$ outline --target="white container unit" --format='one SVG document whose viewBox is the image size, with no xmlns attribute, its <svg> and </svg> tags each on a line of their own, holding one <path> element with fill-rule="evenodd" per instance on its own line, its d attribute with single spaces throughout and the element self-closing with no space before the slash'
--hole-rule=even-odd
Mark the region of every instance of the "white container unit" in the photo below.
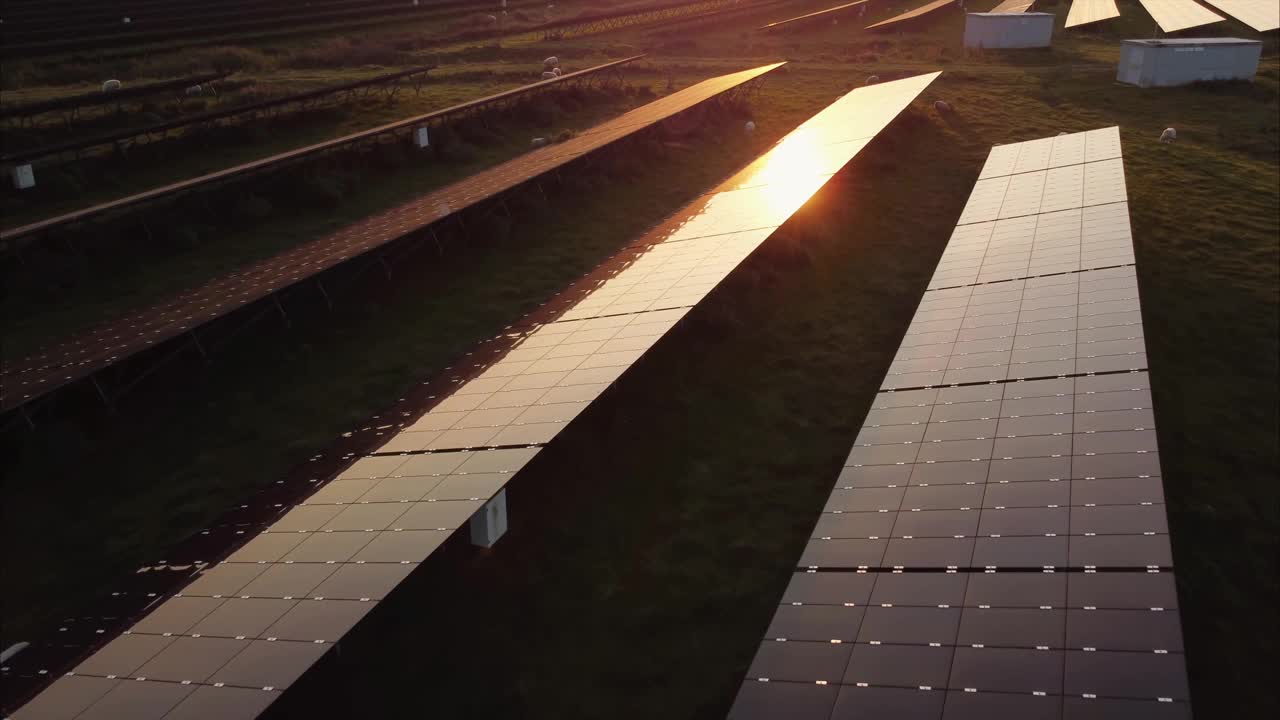
<svg viewBox="0 0 1280 720">
<path fill-rule="evenodd" d="M 1144 87 L 1162 87 L 1183 85 L 1199 81 L 1232 80 L 1251 80 L 1257 71 L 1262 45 L 1260 41 L 1235 38 L 1190 38 L 1174 39 L 1124 40 L 1121 45 L 1121 54 L 1117 77 L 1118 82 Z"/>
<path fill-rule="evenodd" d="M 1001 49 L 1050 47 L 1055 17 L 1052 13 L 1027 12 L 1023 13 L 966 13 L 964 47 L 969 48 Z"/>
</svg>

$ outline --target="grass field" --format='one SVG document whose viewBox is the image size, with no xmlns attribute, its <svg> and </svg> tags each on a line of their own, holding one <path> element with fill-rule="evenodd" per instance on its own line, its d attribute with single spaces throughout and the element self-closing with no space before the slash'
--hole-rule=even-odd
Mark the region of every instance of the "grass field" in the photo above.
<svg viewBox="0 0 1280 720">
<path fill-rule="evenodd" d="M 726 129 L 711 129 L 674 147 L 655 144 L 636 164 L 571 188 L 572 201 L 518 215 L 519 225 L 438 265 L 426 262 L 287 334 L 263 330 L 195 377 L 146 394 L 120 417 L 53 424 L 6 442 L 12 454 L 4 485 L 5 573 L 10 579 L 3 634 L 18 639 L 204 524 L 251 489 L 263 486 L 573 279 L 871 73 L 889 77 L 941 68 L 946 71 L 925 96 L 619 383 L 615 393 L 578 418 L 511 488 L 512 529 L 492 553 L 456 548 L 394 595 L 346 642 L 335 666 L 287 695 L 279 712 L 397 717 L 427 706 L 444 717 L 722 718 L 990 146 L 1112 124 L 1120 124 L 1194 702 L 1200 717 L 1267 717 L 1278 708 L 1273 686 L 1280 520 L 1276 330 L 1280 325 L 1280 77 L 1273 38 L 1256 83 L 1148 91 L 1113 84 L 1116 37 L 1150 35 L 1136 2 L 1121 2 L 1125 16 L 1112 27 L 1058 35 L 1053 51 L 966 55 L 958 49 L 959 14 L 902 34 L 867 36 L 846 23 L 760 38 L 748 28 L 824 6 L 800 1 L 725 26 L 651 35 L 642 29 L 564 43 L 568 49 L 628 43 L 654 52 L 654 67 L 687 79 L 785 57 L 793 63 L 770 80 L 755 107 L 756 144 Z M 941 118 L 927 106 L 945 98 L 957 112 Z M 1174 146 L 1155 141 L 1166 125 L 1179 128 Z M 1067 3 L 1039 3 L 1064 15 Z"/>
</svg>

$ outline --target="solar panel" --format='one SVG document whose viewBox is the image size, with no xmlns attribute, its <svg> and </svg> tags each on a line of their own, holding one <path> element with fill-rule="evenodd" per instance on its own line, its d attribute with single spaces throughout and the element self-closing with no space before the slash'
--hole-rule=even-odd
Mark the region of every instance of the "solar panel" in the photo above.
<svg viewBox="0 0 1280 720">
<path fill-rule="evenodd" d="M 730 718 L 963 717 L 1190 717 L 1188 694 L 1123 173 L 1117 127 L 995 147 L 867 415 L 730 712 Z M 1058 185 L 1048 176 L 1057 170 L 1071 177 Z M 1070 188 L 1056 204 L 1051 187 Z"/>
<path fill-rule="evenodd" d="M 1065 28 L 1069 28 L 1119 17 L 1120 13 L 1114 0 L 1073 0 L 1072 4 L 1065 22 Z"/>
<path fill-rule="evenodd" d="M 508 330 L 495 340 L 502 350 L 479 353 L 492 359 L 444 381 L 453 388 L 422 416 L 406 421 L 380 448 L 359 458 L 302 503 L 284 511 L 271 525 L 175 595 L 159 603 L 126 632 L 105 645 L 14 715 L 15 719 L 39 716 L 56 702 L 90 713 L 117 711 L 117 693 L 128 686 L 130 708 L 146 708 L 152 717 L 254 717 L 319 659 L 377 603 L 510 481 L 557 433 L 655 343 L 939 75 L 934 73 L 854 90 L 806 122 L 749 166 L 653 230 L 624 252 L 603 272 L 588 276 L 553 301 L 547 320 Z"/>
<path fill-rule="evenodd" d="M 771 30 L 790 25 L 795 23 L 838 12 L 853 7 L 866 4 L 869 0 L 856 0 L 851 2 L 799 16 L 768 24 L 756 29 L 763 31 L 766 30 Z"/>
<path fill-rule="evenodd" d="M 296 247 L 185 292 L 165 302 L 102 325 L 8 366 L 0 373 L 0 411 L 10 410 L 167 340 L 172 339 L 367 252 L 380 247 L 605 146 L 772 71 L 782 64 L 776 63 L 707 80 L 636 109 L 557 144 L 539 149 L 399 206 L 349 225 L 327 236 Z"/>
<path fill-rule="evenodd" d="M 25 118 L 59 110 L 77 110 L 81 108 L 120 103 L 124 101 L 158 94 L 173 90 L 183 91 L 192 86 L 224 79 L 231 73 L 224 71 L 192 75 L 180 78 L 128 86 L 117 90 L 105 93 L 98 89 L 89 92 L 37 101 L 0 104 L 0 119 Z"/>
<path fill-rule="evenodd" d="M 0 155 L 0 163 L 11 164 L 32 162 L 50 156 L 72 153 L 77 156 L 90 148 L 123 145 L 140 137 L 148 137 L 187 127 L 205 127 L 214 125 L 220 120 L 238 116 L 259 117 L 268 110 L 290 105 L 305 106 L 313 100 L 359 89 L 390 84 L 416 76 L 424 75 L 435 68 L 434 64 L 380 75 L 362 80 L 328 86 L 243 105 L 237 105 L 189 115 L 173 120 L 101 134 L 96 136 L 25 149 Z M 107 95 L 119 102 L 123 90 Z"/>
<path fill-rule="evenodd" d="M 873 29 L 882 27 L 917 18 L 950 5 L 954 5 L 953 0 L 934 0 L 924 5 L 904 12 L 899 15 L 879 22 L 867 27 L 866 29 Z"/>
<path fill-rule="evenodd" d="M 538 82 L 440 110 L 400 120 L 384 125 L 246 163 L 97 205 L 21 226 L 0 231 L 0 247 L 5 248 L 14 241 L 59 227 L 89 220 L 108 213 L 194 189 L 235 176 L 247 174 L 341 147 L 406 128 L 414 127 L 445 115 L 455 114 L 488 104 L 515 97 L 539 88 L 569 82 L 632 62 L 644 55 L 636 55 Z"/>
<path fill-rule="evenodd" d="M 994 8 L 989 12 L 996 13 L 1020 13 L 1024 12 L 1034 4 L 1034 0 L 1005 0 Z"/>
<path fill-rule="evenodd" d="M 1162 31 L 1169 33 L 1217 22 L 1221 22 L 1225 19 L 1192 0 L 1138 0 L 1155 20 Z"/>
<path fill-rule="evenodd" d="M 1280 3 L 1274 3 L 1267 0 L 1205 0 L 1208 4 L 1228 14 L 1259 32 L 1265 32 L 1280 29 Z"/>
</svg>

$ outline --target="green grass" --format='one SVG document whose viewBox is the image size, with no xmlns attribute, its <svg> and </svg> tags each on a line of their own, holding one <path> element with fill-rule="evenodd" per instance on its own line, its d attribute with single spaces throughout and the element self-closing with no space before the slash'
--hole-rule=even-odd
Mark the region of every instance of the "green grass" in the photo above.
<svg viewBox="0 0 1280 720">
<path fill-rule="evenodd" d="M 1058 48 L 1029 57 L 951 51 L 958 20 L 899 35 L 869 36 L 836 26 L 779 40 L 795 64 L 770 80 L 755 112 L 760 142 L 775 137 L 869 75 L 947 69 L 922 99 L 699 308 L 532 464 L 511 490 L 512 530 L 492 552 L 457 551 L 416 576 L 345 642 L 339 662 L 285 698 L 282 714 L 402 716 L 427 708 L 443 717 L 722 718 L 991 144 L 1120 124 L 1193 695 L 1200 717 L 1266 717 L 1274 712 L 1278 531 L 1277 328 L 1280 322 L 1280 152 L 1277 148 L 1278 73 L 1272 56 L 1255 84 L 1149 91 L 1114 85 L 1106 34 L 1059 36 Z M 23 633 L 68 608 L 60 598 L 84 596 L 161 550 L 368 416 L 708 187 L 751 154 L 735 135 L 684 142 L 693 149 L 645 147 L 638 172 L 601 177 L 570 190 L 574 201 L 523 219 L 512 234 L 341 305 L 332 316 L 284 335 L 263 330 L 192 381 L 149 393 L 147 408 L 93 423 L 53 425 L 26 437 L 5 481 L 6 575 L 12 579 L 4 634 Z M 676 73 L 746 67 L 781 49 L 746 33 L 743 25 L 706 31 L 656 61 Z M 941 97 L 957 109 L 944 120 L 925 107 Z M 608 42 L 650 42 L 637 30 L 608 37 Z M 1155 140 L 1169 124 L 1180 130 L 1174 146 Z"/>
</svg>

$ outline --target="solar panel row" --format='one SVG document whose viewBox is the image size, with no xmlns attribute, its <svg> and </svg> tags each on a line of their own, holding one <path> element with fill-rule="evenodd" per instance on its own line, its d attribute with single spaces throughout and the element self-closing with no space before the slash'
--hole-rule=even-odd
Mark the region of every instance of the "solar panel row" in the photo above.
<svg viewBox="0 0 1280 720">
<path fill-rule="evenodd" d="M 635 61 L 644 55 L 636 55 L 575 72 L 568 73 L 558 78 L 541 81 L 440 110 L 400 120 L 377 127 L 243 164 L 183 181 L 25 225 L 0 231 L 0 251 L 9 252 L 18 240 L 76 223 L 89 221 L 106 214 L 189 191 L 234 177 L 260 171 L 300 159 L 397 131 L 418 126 L 440 117 L 461 113 L 478 107 L 513 98 L 537 89 L 559 84 L 569 83 Z"/>
<path fill-rule="evenodd" d="M 996 13 L 1020 13 L 1024 12 L 1032 6 L 1035 0 L 1005 0 L 994 8 L 989 12 Z"/>
<path fill-rule="evenodd" d="M 1190 713 L 1170 548 L 1124 185 L 1114 181 L 1121 154 L 1117 127 L 994 148 L 851 450 L 732 708 L 732 718 L 1187 718 Z M 1100 184 L 1074 183 L 1068 211 L 1051 204 L 1046 174 L 1071 168 Z M 1089 211 L 1101 213 L 1101 230 L 1090 227 Z M 996 219 L 1010 206 L 1014 220 Z"/>
<path fill-rule="evenodd" d="M 556 168 L 770 72 L 780 64 L 773 64 L 708 80 L 638 108 L 553 146 L 539 149 L 390 210 L 353 224 L 328 236 L 297 247 L 183 293 L 169 301 L 100 326 L 84 334 L 5 367 L 0 384 L 0 410 L 10 410 L 162 342 L 172 339 L 362 254 L 378 248 Z"/>
<path fill-rule="evenodd" d="M 1072 4 L 1065 22 L 1065 29 L 1119 17 L 1120 13 L 1114 0 L 1073 0 Z"/>
<path fill-rule="evenodd" d="M 954 0 L 933 0 L 933 1 L 919 7 L 903 12 L 899 15 L 882 21 L 869 26 L 865 29 L 872 29 L 879 28 L 899 23 L 905 21 L 912 20 L 950 5 L 954 5 Z"/>
<path fill-rule="evenodd" d="M 1228 14 L 1259 32 L 1268 32 L 1273 30 L 1280 29 L 1280 3 L 1275 3 L 1268 0 L 1205 0 L 1209 4 Z"/>
<path fill-rule="evenodd" d="M 355 81 L 313 89 L 263 101 L 192 114 L 172 120 L 139 127 L 132 127 L 99 135 L 0 154 L 0 163 L 30 163 L 47 157 L 71 153 L 78 157 L 80 153 L 89 149 L 120 145 L 125 146 L 141 137 L 147 138 L 183 128 L 211 126 L 222 120 L 235 117 L 255 118 L 270 109 L 293 105 L 301 107 L 317 99 L 365 88 L 393 84 L 399 81 L 422 76 L 437 66 L 426 65 Z"/>
<path fill-rule="evenodd" d="M 869 0 L 855 0 L 855 1 L 791 18 L 767 24 L 756 29 L 763 31 L 776 29 L 796 23 L 835 13 L 853 7 L 867 4 Z"/>
<path fill-rule="evenodd" d="M 182 91 L 191 86 L 223 79 L 228 76 L 230 72 L 215 72 L 188 76 L 175 79 L 132 85 L 116 91 L 106 92 L 99 90 L 79 94 L 23 103 L 7 103 L 0 106 L 0 119 L 23 118 L 57 110 L 74 110 L 92 106 L 107 105 L 156 94 L 172 90 Z"/>
<path fill-rule="evenodd" d="M 1162 31 L 1169 33 L 1204 25 L 1224 21 L 1222 17 L 1192 0 L 1138 0 L 1155 20 Z"/>
<path fill-rule="evenodd" d="M 376 451 L 361 458 L 175 596 L 161 602 L 126 633 L 113 640 L 15 714 L 14 718 L 61 717 L 67 707 L 90 717 L 118 716 L 124 706 L 157 717 L 254 717 L 295 680 L 496 493 L 564 427 L 778 227 L 936 77 L 936 73 L 854 91 L 808 121 L 767 154 L 650 233 L 624 255 L 625 266 L 602 279 L 592 276 L 555 304 L 551 321 L 505 332 L 497 341 L 507 348 L 461 381 L 426 414 L 409 422 Z"/>
</svg>

